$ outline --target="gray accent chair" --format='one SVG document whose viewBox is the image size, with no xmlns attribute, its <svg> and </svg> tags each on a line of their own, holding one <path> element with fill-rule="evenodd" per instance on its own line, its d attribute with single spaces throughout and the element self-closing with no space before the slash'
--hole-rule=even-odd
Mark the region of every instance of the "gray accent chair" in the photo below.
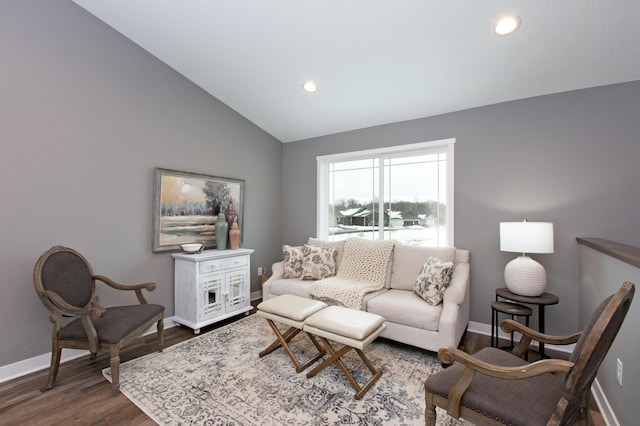
<svg viewBox="0 0 640 426">
<path fill-rule="evenodd" d="M 452 365 L 440 372 L 429 377 L 425 383 L 426 398 L 425 420 L 427 425 L 436 425 L 436 406 L 444 409 L 453 417 L 466 419 L 476 424 L 491 425 L 503 424 L 528 426 L 541 425 L 572 425 L 584 420 L 591 386 L 598 370 L 621 326 L 634 296 L 635 285 L 626 281 L 617 292 L 603 301 L 595 311 L 583 331 L 569 336 L 552 336 L 539 333 L 512 320 L 504 320 L 501 325 L 505 332 L 515 331 L 524 335 L 511 353 L 494 348 L 485 348 L 472 356 L 452 347 L 439 349 L 438 356 L 443 363 Z M 532 340 L 553 344 L 576 344 L 569 360 L 545 359 L 529 364 L 522 358 L 526 353 Z"/>
<path fill-rule="evenodd" d="M 73 249 L 56 245 L 41 255 L 34 268 L 33 278 L 36 292 L 41 301 L 50 312 L 49 318 L 53 325 L 51 340 L 52 344 L 52 358 L 46 388 L 51 390 L 55 385 L 60 362 L 62 348 L 83 349 L 90 350 L 92 360 L 100 350 L 108 350 L 110 354 L 110 363 L 112 378 L 112 392 L 114 396 L 119 394 L 119 380 L 120 348 L 126 343 L 142 335 L 156 323 L 158 351 L 162 351 L 163 341 L 164 306 L 147 303 L 142 290 L 153 291 L 156 287 L 155 283 L 128 285 L 119 284 L 106 277 L 94 274 L 90 265 L 82 255 Z M 135 292 L 139 303 L 133 305 L 104 308 L 100 305 L 96 290 L 95 281 L 103 282 L 113 289 Z M 62 317 L 75 317 L 70 322 Z"/>
</svg>

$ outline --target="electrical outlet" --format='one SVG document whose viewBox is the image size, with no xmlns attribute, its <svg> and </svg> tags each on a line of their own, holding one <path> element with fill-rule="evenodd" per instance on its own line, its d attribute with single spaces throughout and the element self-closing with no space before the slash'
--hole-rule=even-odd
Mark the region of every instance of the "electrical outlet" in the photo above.
<svg viewBox="0 0 640 426">
<path fill-rule="evenodd" d="M 616 377 L 618 382 L 621 387 L 623 383 L 622 379 L 623 369 L 623 365 L 622 361 L 618 358 L 616 364 Z"/>
<path fill-rule="evenodd" d="M 263 272 L 263 267 L 258 267 L 258 276 L 262 276 Z"/>
</svg>

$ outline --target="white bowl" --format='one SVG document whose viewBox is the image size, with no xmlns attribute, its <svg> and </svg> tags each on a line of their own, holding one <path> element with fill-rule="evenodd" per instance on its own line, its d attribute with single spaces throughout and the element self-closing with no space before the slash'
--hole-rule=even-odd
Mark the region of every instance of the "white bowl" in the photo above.
<svg viewBox="0 0 640 426">
<path fill-rule="evenodd" d="M 203 246 L 203 244 L 199 243 L 192 243 L 188 244 L 183 244 L 180 246 L 184 252 L 192 254 L 197 252 L 200 251 Z"/>
</svg>

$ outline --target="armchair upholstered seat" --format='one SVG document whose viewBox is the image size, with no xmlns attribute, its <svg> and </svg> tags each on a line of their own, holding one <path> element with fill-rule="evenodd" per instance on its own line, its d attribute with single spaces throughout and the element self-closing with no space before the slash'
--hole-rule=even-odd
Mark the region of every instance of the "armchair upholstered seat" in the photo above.
<svg viewBox="0 0 640 426">
<path fill-rule="evenodd" d="M 573 425 L 582 418 L 587 408 L 590 389 L 600 366 L 619 330 L 633 298 L 635 285 L 625 282 L 617 292 L 603 301 L 595 311 L 582 332 L 567 336 L 551 336 L 539 333 L 512 320 L 503 320 L 502 327 L 505 332 L 517 331 L 523 337 L 511 353 L 494 348 L 485 348 L 472 356 L 452 347 L 439 349 L 438 356 L 444 364 L 453 364 L 444 370 L 429 377 L 425 382 L 426 400 L 425 419 L 427 425 L 435 425 L 437 406 L 447 410 L 448 414 L 456 418 L 462 417 L 477 424 L 497 425 L 502 424 L 529 426 L 542 425 Z M 529 364 L 522 358 L 527 351 L 532 340 L 553 344 L 576 344 L 569 360 L 546 359 Z"/>
<path fill-rule="evenodd" d="M 150 327 L 156 324 L 158 350 L 162 352 L 163 334 L 164 306 L 147 303 L 141 290 L 154 291 L 155 283 L 147 283 L 135 285 L 121 285 L 101 275 L 94 275 L 91 267 L 85 258 L 73 249 L 60 246 L 55 246 L 40 256 L 34 268 L 34 283 L 36 292 L 42 302 L 50 311 L 50 319 L 53 324 L 52 335 L 52 359 L 46 389 L 54 388 L 59 366 L 62 348 L 85 349 L 90 351 L 92 358 L 101 350 L 109 350 L 112 379 L 112 393 L 116 396 L 119 392 L 119 351 L 124 344 L 146 332 Z M 131 305 L 105 308 L 100 306 L 95 285 L 95 281 L 100 281 L 117 290 L 134 291 L 139 303 Z M 63 321 L 63 317 L 76 317 L 69 322 Z"/>
</svg>

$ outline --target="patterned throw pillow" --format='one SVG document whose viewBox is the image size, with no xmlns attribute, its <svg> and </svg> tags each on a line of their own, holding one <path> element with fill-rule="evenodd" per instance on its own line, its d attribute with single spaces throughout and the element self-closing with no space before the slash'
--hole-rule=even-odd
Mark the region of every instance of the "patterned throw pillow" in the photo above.
<svg viewBox="0 0 640 426">
<path fill-rule="evenodd" d="M 429 257 L 427 261 L 423 266 L 421 273 L 417 277 L 414 287 L 414 292 L 428 303 L 435 306 L 441 303 L 445 291 L 449 285 L 454 267 L 453 262 L 446 262 L 436 257 Z"/>
<path fill-rule="evenodd" d="M 336 264 L 337 252 L 334 247 L 318 247 L 310 245 L 304 245 L 303 273 L 302 280 L 317 280 L 335 276 L 336 272 Z"/>
<path fill-rule="evenodd" d="M 295 246 L 283 245 L 284 265 L 284 278 L 302 278 L 304 274 L 303 264 L 305 247 L 303 246 Z"/>
</svg>

